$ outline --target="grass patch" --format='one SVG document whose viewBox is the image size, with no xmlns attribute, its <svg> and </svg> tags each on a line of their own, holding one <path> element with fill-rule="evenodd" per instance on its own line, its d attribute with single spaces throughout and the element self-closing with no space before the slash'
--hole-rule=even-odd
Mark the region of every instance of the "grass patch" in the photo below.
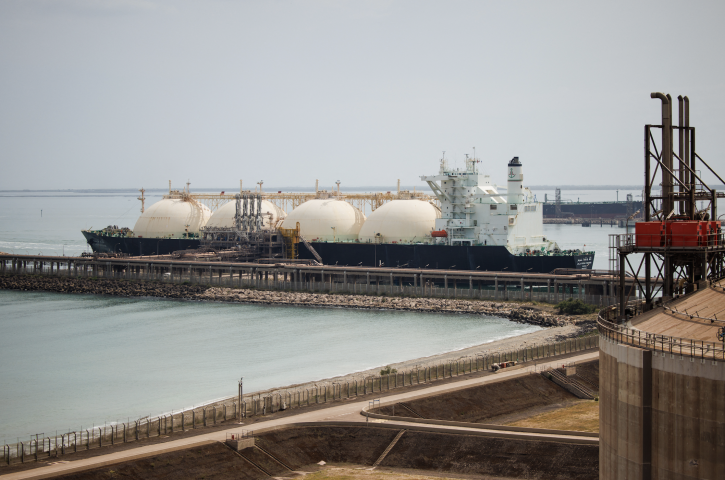
<svg viewBox="0 0 725 480">
<path fill-rule="evenodd" d="M 578 299 L 570 299 L 559 303 L 555 307 L 558 309 L 560 314 L 579 315 L 594 313 L 599 309 L 596 305 L 590 305 L 585 303 Z"/>
<path fill-rule="evenodd" d="M 448 480 L 456 477 L 425 476 L 417 475 L 410 475 L 398 473 L 376 471 L 372 471 L 367 468 L 346 468 L 327 466 L 321 470 L 307 475 L 304 480 Z"/>
<path fill-rule="evenodd" d="M 577 403 L 571 406 L 533 416 L 510 424 L 511 426 L 563 430 L 569 430 L 587 432 L 599 432 L 599 402 L 592 400 Z"/>
</svg>

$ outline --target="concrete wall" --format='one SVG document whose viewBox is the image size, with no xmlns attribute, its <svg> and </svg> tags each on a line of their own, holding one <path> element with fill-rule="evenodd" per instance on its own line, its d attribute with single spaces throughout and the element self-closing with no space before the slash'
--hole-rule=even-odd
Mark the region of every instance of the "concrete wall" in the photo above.
<svg viewBox="0 0 725 480">
<path fill-rule="evenodd" d="M 653 351 L 617 344 L 602 336 L 600 342 L 600 479 L 712 479 L 725 477 L 725 363 Z"/>
</svg>

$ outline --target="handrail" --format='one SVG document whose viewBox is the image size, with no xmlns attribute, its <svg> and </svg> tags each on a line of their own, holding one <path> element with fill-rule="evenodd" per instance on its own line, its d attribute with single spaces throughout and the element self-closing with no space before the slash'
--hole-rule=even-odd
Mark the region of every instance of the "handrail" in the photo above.
<svg viewBox="0 0 725 480">
<path fill-rule="evenodd" d="M 597 327 L 601 336 L 611 339 L 620 344 L 624 344 L 660 352 L 687 357 L 725 361 L 725 343 L 698 341 L 690 338 L 676 337 L 648 332 L 619 325 L 609 321 L 610 317 L 616 314 L 617 305 L 603 309 L 599 312 L 597 320 Z M 644 303 L 638 301 L 633 303 Z M 637 309 L 637 305 L 632 305 Z"/>
</svg>

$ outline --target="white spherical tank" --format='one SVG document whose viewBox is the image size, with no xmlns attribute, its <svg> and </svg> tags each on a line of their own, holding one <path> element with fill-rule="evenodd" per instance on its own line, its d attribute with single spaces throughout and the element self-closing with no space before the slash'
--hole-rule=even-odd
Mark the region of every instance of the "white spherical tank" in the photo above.
<svg viewBox="0 0 725 480">
<path fill-rule="evenodd" d="M 373 241 L 376 237 L 387 243 L 394 242 L 408 243 L 413 242 L 431 242 L 431 232 L 435 226 L 435 219 L 440 217 L 440 211 L 430 203 L 418 200 L 393 200 L 383 205 L 372 212 L 359 232 L 359 241 L 364 242 Z"/>
<path fill-rule="evenodd" d="M 332 199 L 314 199 L 303 203 L 292 211 L 283 221 L 282 228 L 296 229 L 296 224 L 300 222 L 300 234 L 310 241 L 317 240 L 324 241 L 343 240 L 353 240 L 357 239 L 359 231 L 365 220 L 365 216 L 361 211 L 344 201 Z"/>
<path fill-rule="evenodd" d="M 167 198 L 153 204 L 144 211 L 137 221 L 133 229 L 135 236 L 147 238 L 186 238 L 187 234 L 198 234 L 200 227 L 204 227 L 211 215 L 210 209 L 196 201 L 182 198 Z"/>
<path fill-rule="evenodd" d="M 206 224 L 209 227 L 234 227 L 234 217 L 236 213 L 236 201 L 233 200 L 225 204 L 216 210 Z M 263 229 L 271 228 L 275 227 L 278 221 L 286 216 L 286 213 L 280 208 L 271 202 L 266 200 L 262 200 L 261 205 L 261 209 L 263 221 Z"/>
</svg>

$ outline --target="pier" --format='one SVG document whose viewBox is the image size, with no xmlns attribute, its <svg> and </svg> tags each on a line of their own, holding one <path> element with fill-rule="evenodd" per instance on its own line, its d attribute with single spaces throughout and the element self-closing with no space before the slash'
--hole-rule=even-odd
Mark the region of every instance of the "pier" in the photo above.
<svg viewBox="0 0 725 480">
<path fill-rule="evenodd" d="M 607 271 L 583 270 L 558 270 L 552 273 L 493 272 L 383 267 L 360 267 L 300 264 L 283 262 L 272 264 L 225 262 L 189 261 L 160 257 L 102 258 L 82 257 L 17 255 L 2 254 L 0 258 L 0 273 L 95 278 L 135 281 L 149 281 L 217 286 L 223 287 L 353 294 L 525 301 L 538 301 L 554 303 L 573 298 L 595 305 L 609 305 L 617 302 L 620 277 Z M 625 283 L 628 292 L 639 279 L 627 276 Z"/>
</svg>

